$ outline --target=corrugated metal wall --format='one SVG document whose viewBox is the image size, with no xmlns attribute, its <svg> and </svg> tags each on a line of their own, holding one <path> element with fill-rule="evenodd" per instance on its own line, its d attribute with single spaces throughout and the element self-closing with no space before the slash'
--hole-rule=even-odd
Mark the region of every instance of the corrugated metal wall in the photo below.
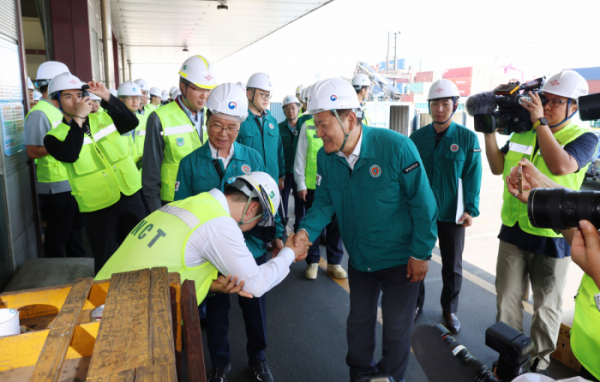
<svg viewBox="0 0 600 382">
<path fill-rule="evenodd" d="M 412 125 L 410 115 L 410 110 L 409 106 L 405 105 L 400 105 L 396 106 L 390 106 L 389 129 L 400 133 L 404 135 L 409 136 L 412 131 Z"/>
<path fill-rule="evenodd" d="M 16 5 L 14 0 L 0 0 L 0 34 L 12 40 L 16 43 L 18 39 L 17 27 L 16 18 Z"/>
<path fill-rule="evenodd" d="M 286 118 L 282 108 L 282 102 L 271 102 L 270 105 L 270 111 L 272 115 L 277 121 L 279 123 L 283 122 Z"/>
</svg>

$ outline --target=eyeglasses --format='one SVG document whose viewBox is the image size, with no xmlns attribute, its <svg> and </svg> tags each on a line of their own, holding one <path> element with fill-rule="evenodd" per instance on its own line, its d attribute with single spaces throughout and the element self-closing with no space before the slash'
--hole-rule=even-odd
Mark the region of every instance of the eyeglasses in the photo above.
<svg viewBox="0 0 600 382">
<path fill-rule="evenodd" d="M 556 108 L 560 106 L 561 104 L 570 102 L 570 100 L 568 101 L 561 100 L 557 99 L 554 99 L 550 100 L 545 100 L 547 101 L 543 103 L 544 106 L 549 103 L 550 107 L 552 108 Z"/>
<path fill-rule="evenodd" d="M 228 127 L 230 128 L 225 128 L 221 126 L 213 125 L 209 125 L 209 127 L 214 133 L 219 134 L 223 131 L 224 131 L 228 134 L 233 135 L 239 132 L 239 128 L 234 128 Z"/>
<path fill-rule="evenodd" d="M 255 94 L 256 94 L 261 98 L 264 100 L 270 100 L 272 96 L 270 93 L 262 93 L 264 94 L 259 93 L 257 94 L 255 90 Z"/>
<path fill-rule="evenodd" d="M 138 100 L 138 101 L 142 99 L 141 98 L 140 96 L 124 96 L 123 98 L 127 100 L 127 99 Z"/>
</svg>

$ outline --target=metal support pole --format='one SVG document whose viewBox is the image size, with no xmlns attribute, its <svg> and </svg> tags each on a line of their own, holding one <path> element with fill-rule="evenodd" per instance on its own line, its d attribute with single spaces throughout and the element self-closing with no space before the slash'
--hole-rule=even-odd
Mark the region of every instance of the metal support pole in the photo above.
<svg viewBox="0 0 600 382">
<path fill-rule="evenodd" d="M 389 62 L 390 44 L 390 33 L 388 32 L 387 50 L 386 57 L 385 70 L 389 70 Z"/>
<path fill-rule="evenodd" d="M 125 44 L 121 44 L 121 69 L 122 81 L 120 82 L 125 82 L 130 80 L 126 75 L 127 70 L 126 69 L 126 59 L 125 54 L 126 56 Z"/>
<path fill-rule="evenodd" d="M 132 72 L 131 67 L 132 69 L 132 65 L 130 60 L 127 61 L 128 65 L 129 77 L 130 82 L 132 79 Z"/>
<path fill-rule="evenodd" d="M 102 28 L 102 35 L 104 58 L 104 81 L 107 88 L 112 88 L 115 86 L 113 49 L 112 46 L 112 34 L 111 21 L 110 0 L 101 0 Z"/>
</svg>

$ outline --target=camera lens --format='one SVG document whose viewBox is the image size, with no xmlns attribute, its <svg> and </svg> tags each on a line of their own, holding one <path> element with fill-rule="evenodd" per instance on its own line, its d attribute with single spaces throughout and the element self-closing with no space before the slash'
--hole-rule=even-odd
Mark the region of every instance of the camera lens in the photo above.
<svg viewBox="0 0 600 382">
<path fill-rule="evenodd" d="M 571 191 L 564 189 L 535 189 L 530 192 L 527 209 L 529 220 L 532 225 L 539 228 L 565 229 L 579 226 L 579 220 L 587 220 L 596 226 L 600 226 L 600 192 L 596 191 Z"/>
</svg>

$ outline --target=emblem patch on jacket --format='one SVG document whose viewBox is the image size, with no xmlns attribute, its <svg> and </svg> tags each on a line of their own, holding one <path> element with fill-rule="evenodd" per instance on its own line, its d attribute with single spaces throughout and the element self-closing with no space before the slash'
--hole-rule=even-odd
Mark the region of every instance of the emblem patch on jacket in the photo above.
<svg viewBox="0 0 600 382">
<path fill-rule="evenodd" d="M 176 181 L 175 184 L 175 191 L 177 192 L 179 188 L 180 184 L 180 181 Z"/>
<path fill-rule="evenodd" d="M 413 170 L 419 167 L 420 167 L 420 163 L 418 161 L 416 162 L 404 169 L 403 170 L 404 173 L 407 174 Z"/>
<path fill-rule="evenodd" d="M 241 168 L 242 172 L 247 173 L 251 172 L 251 169 L 249 165 L 245 164 L 241 166 Z"/>
<path fill-rule="evenodd" d="M 322 176 L 318 174 L 317 173 L 316 180 L 316 185 L 319 186 L 321 185 Z"/>
<path fill-rule="evenodd" d="M 182 146 L 184 145 L 184 138 L 177 138 L 176 141 L 177 145 L 181 147 Z"/>
<path fill-rule="evenodd" d="M 453 152 L 457 152 L 459 150 L 459 146 L 457 144 L 453 144 L 450 146 L 450 150 Z"/>
<path fill-rule="evenodd" d="M 371 176 L 375 178 L 378 178 L 381 174 L 381 170 L 380 166 L 376 165 L 372 165 L 374 166 L 371 166 L 369 171 Z"/>
</svg>

